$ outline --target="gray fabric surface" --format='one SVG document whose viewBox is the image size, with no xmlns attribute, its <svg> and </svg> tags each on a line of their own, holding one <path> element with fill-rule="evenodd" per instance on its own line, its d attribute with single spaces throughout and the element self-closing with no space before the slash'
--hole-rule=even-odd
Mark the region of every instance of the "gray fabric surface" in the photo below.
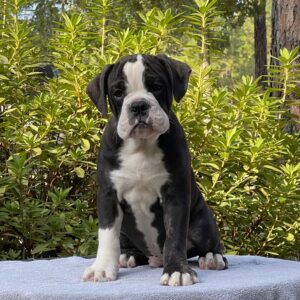
<svg viewBox="0 0 300 300">
<path fill-rule="evenodd" d="M 129 269 L 121 269 L 117 281 L 105 283 L 82 282 L 81 277 L 85 268 L 92 263 L 94 259 L 86 259 L 79 257 L 73 257 L 49 260 L 40 260 L 27 262 L 19 261 L 0 261 L 0 299 L 46 299 L 103 299 L 107 300 L 114 299 L 132 299 L 136 300 L 161 299 L 179 300 L 200 299 L 240 299 L 244 300 L 251 299 L 267 299 L 300 300 L 300 262 L 251 256 L 227 256 L 229 263 L 229 269 L 222 271 L 199 270 L 195 262 L 191 262 L 191 266 L 198 272 L 200 282 L 191 286 L 179 287 L 168 287 L 159 285 L 159 280 L 162 272 L 161 268 L 155 269 L 145 266 Z"/>
</svg>

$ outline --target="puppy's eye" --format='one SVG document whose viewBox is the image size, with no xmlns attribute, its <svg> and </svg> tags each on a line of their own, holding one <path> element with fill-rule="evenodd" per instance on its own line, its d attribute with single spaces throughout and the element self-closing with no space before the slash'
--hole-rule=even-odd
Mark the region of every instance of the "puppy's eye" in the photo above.
<svg viewBox="0 0 300 300">
<path fill-rule="evenodd" d="M 115 92 L 114 90 L 113 96 L 116 98 L 121 98 L 123 95 L 123 91 L 121 90 L 116 90 Z"/>
</svg>

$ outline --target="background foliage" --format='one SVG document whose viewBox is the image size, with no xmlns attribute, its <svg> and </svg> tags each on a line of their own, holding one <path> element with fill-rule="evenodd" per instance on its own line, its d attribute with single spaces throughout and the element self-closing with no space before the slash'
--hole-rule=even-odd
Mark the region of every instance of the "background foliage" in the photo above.
<svg viewBox="0 0 300 300">
<path fill-rule="evenodd" d="M 107 120 L 96 111 L 85 93 L 87 82 L 100 71 L 104 65 L 130 53 L 155 53 L 165 52 L 189 64 L 193 70 L 187 95 L 180 104 L 174 105 L 174 109 L 187 134 L 197 181 L 217 217 L 227 253 L 268 255 L 289 258 L 299 258 L 300 241 L 299 236 L 300 164 L 299 133 L 289 134 L 284 130 L 287 118 L 286 101 L 288 95 L 297 92 L 296 85 L 299 80 L 299 73 L 291 64 L 297 60 L 297 51 L 282 50 L 278 67 L 269 68 L 277 82 L 281 96 L 273 97 L 271 88 L 263 90 L 250 76 L 231 75 L 224 79 L 232 70 L 233 60 L 229 50 L 225 50 L 225 59 L 221 60 L 224 50 L 218 46 L 225 20 L 216 8 L 217 0 L 206 1 L 196 0 L 182 11 L 154 8 L 140 9 L 135 18 L 123 21 L 127 11 L 121 1 L 101 0 L 83 1 L 67 9 L 56 5 L 56 22 L 45 34 L 48 38 L 40 40 L 40 23 L 20 18 L 21 9 L 33 3 L 23 0 L 5 0 L 1 15 L 0 50 L 0 259 L 11 259 L 47 257 L 70 255 L 95 255 L 97 224 L 95 210 L 95 160 L 101 134 Z M 55 76 L 51 79 L 41 75 L 39 68 L 49 62 L 54 66 Z M 240 56 L 234 55 L 245 67 L 248 48 L 240 49 Z"/>
</svg>

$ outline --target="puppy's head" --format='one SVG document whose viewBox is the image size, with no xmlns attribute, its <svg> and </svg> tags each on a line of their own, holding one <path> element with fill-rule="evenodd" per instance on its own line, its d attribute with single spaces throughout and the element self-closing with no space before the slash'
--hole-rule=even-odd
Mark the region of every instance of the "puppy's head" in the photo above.
<svg viewBox="0 0 300 300">
<path fill-rule="evenodd" d="M 123 58 L 116 63 L 104 67 L 101 74 L 97 75 L 89 84 L 87 88 L 87 93 L 102 114 L 107 114 L 107 97 L 113 114 L 117 121 L 117 134 L 124 140 L 129 138 L 146 139 L 156 137 L 164 133 L 169 129 L 169 119 L 168 117 L 173 97 L 178 103 L 186 92 L 189 78 L 191 70 L 187 64 L 172 59 L 164 55 L 132 55 Z"/>
</svg>

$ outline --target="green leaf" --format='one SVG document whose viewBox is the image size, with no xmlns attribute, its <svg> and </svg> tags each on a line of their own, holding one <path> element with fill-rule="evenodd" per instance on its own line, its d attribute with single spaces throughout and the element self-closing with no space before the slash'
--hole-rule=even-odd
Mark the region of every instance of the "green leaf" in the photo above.
<svg viewBox="0 0 300 300">
<path fill-rule="evenodd" d="M 81 141 L 81 145 L 82 143 L 81 147 L 85 153 L 86 152 L 90 149 L 90 142 L 86 139 L 82 138 Z"/>
<path fill-rule="evenodd" d="M 286 240 L 290 242 L 294 242 L 295 241 L 295 237 L 292 233 L 288 233 L 287 237 L 286 235 Z"/>
<path fill-rule="evenodd" d="M 266 165 L 263 167 L 274 171 L 280 173 L 282 173 L 282 170 L 278 169 L 278 168 L 271 165 Z"/>
<path fill-rule="evenodd" d="M 37 245 L 32 251 L 32 254 L 36 254 L 41 253 L 48 251 L 53 250 L 53 247 L 52 249 L 47 247 L 49 247 L 49 244 L 41 244 Z"/>
<path fill-rule="evenodd" d="M 42 151 L 40 147 L 37 147 L 32 149 L 35 155 L 36 156 L 37 156 L 41 155 Z"/>
<path fill-rule="evenodd" d="M 287 48 L 282 48 L 284 49 L 280 49 L 280 55 L 283 57 L 287 59 L 289 58 L 290 54 Z"/>
<path fill-rule="evenodd" d="M 201 163 L 201 165 L 208 166 L 210 166 L 217 170 L 220 170 L 220 166 L 215 163 Z"/>
<path fill-rule="evenodd" d="M 85 173 L 84 169 L 83 169 L 80 167 L 76 167 L 74 170 L 79 178 L 84 178 L 85 177 Z"/>
<path fill-rule="evenodd" d="M 231 129 L 226 131 L 226 145 L 227 147 L 231 146 L 234 141 L 236 140 L 239 135 L 239 132 L 237 131 L 237 127 L 235 127 Z"/>
<path fill-rule="evenodd" d="M 0 64 L 8 64 L 9 62 L 8 58 L 6 56 L 0 55 Z"/>
<path fill-rule="evenodd" d="M 1 74 L 0 75 L 0 79 L 3 80 L 9 80 L 9 78 Z"/>
<path fill-rule="evenodd" d="M 3 196 L 7 189 L 7 186 L 2 185 L 1 187 L 0 185 L 0 196 Z"/>
<path fill-rule="evenodd" d="M 65 228 L 68 233 L 73 233 L 73 227 L 67 224 L 66 226 L 65 224 Z"/>
<path fill-rule="evenodd" d="M 30 124 L 30 128 L 34 130 L 36 132 L 38 132 L 38 127 L 32 124 Z"/>
<path fill-rule="evenodd" d="M 214 173 L 212 177 L 213 186 L 214 185 L 217 183 L 217 182 L 219 178 L 220 174 L 218 173 Z"/>
</svg>

